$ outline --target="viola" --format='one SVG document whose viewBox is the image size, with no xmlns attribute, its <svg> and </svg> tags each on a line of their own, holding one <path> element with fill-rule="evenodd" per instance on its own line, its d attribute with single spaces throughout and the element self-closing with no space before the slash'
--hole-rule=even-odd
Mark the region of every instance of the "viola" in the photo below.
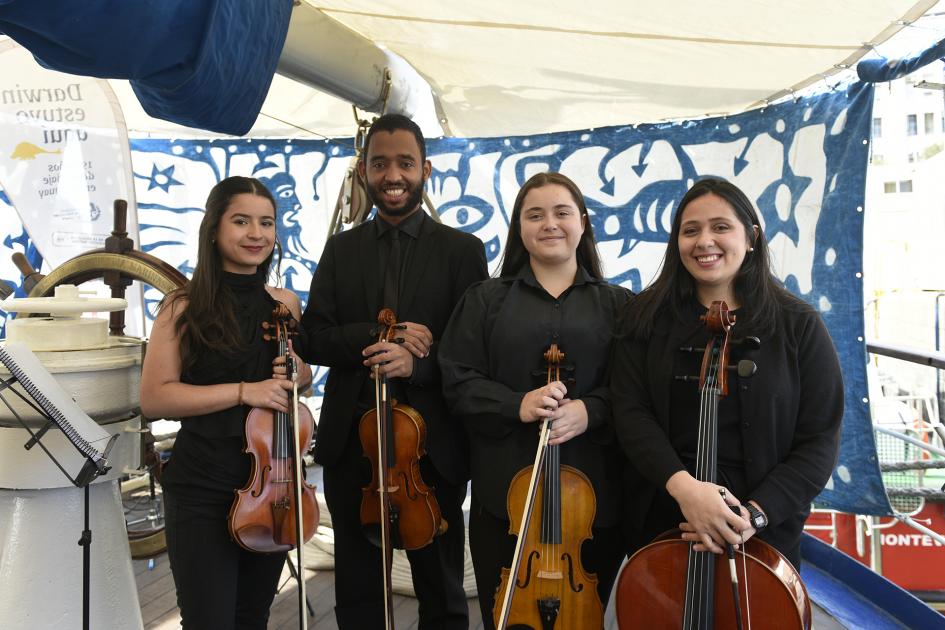
<svg viewBox="0 0 945 630">
<path fill-rule="evenodd" d="M 552 420 L 544 419 L 542 425 L 534 464 L 519 471 L 513 479 L 507 495 L 507 504 L 510 521 L 510 533 L 518 535 L 510 568 L 502 568 L 495 606 L 493 612 L 496 629 L 503 630 L 508 626 L 523 626 L 535 629 L 598 629 L 603 627 L 603 608 L 597 590 L 597 576 L 587 573 L 581 563 L 581 544 L 592 537 L 591 529 L 596 511 L 596 498 L 591 483 L 585 474 L 574 468 L 560 463 L 560 445 L 548 445 Z M 543 354 L 547 364 L 547 383 L 560 380 L 560 368 L 564 355 L 555 343 Z"/>
<path fill-rule="evenodd" d="M 252 408 L 245 421 L 246 453 L 251 457 L 252 471 L 246 486 L 238 491 L 228 517 L 230 536 L 242 547 L 250 551 L 265 553 L 283 552 L 296 548 L 299 589 L 299 610 L 301 627 L 307 627 L 307 617 L 304 613 L 305 591 L 303 553 L 304 543 L 314 535 L 319 519 L 319 513 L 314 487 L 305 482 L 302 475 L 301 458 L 312 437 L 315 422 L 309 409 L 298 401 L 298 388 L 294 385 L 291 398 L 291 413 L 261 408 Z M 275 335 L 264 333 L 264 339 L 277 341 L 280 354 L 286 357 L 287 376 L 294 381 L 294 362 L 289 352 L 288 340 L 295 323 L 288 308 L 280 303 L 273 311 L 273 322 L 264 322 L 263 327 L 268 331 L 275 330 Z"/>
<path fill-rule="evenodd" d="M 753 536 L 737 553 L 728 545 L 729 562 L 717 562 L 715 553 L 695 551 L 694 544 L 683 540 L 678 529 L 665 533 L 633 555 L 624 566 L 618 579 L 616 608 L 618 627 L 622 629 L 680 628 L 684 630 L 734 629 L 751 628 L 753 620 L 760 627 L 807 630 L 811 621 L 810 602 L 798 572 L 775 548 Z M 716 301 L 702 319 L 713 334 L 704 351 L 699 380 L 701 395 L 696 471 L 694 476 L 701 481 L 717 483 L 717 461 L 718 400 L 728 392 L 730 332 L 736 320 L 724 302 Z M 743 379 L 754 373 L 756 365 L 746 360 L 733 367 Z M 703 349 L 682 348 L 691 352 Z M 696 380 L 685 375 L 681 380 Z"/>
<path fill-rule="evenodd" d="M 362 416 L 359 426 L 359 435 L 365 457 L 371 461 L 372 478 L 368 486 L 363 487 L 360 518 L 365 536 L 382 550 L 385 609 L 385 628 L 394 628 L 391 583 L 392 552 L 394 548 L 412 550 L 419 549 L 431 543 L 435 536 L 446 532 L 448 525 L 442 515 L 432 488 L 425 483 L 420 473 L 420 460 L 425 454 L 426 426 L 420 412 L 390 397 L 388 379 L 373 366 L 377 405 Z M 399 326 L 392 310 L 385 307 L 378 315 L 379 331 L 378 341 L 398 342 L 396 335 Z"/>
</svg>

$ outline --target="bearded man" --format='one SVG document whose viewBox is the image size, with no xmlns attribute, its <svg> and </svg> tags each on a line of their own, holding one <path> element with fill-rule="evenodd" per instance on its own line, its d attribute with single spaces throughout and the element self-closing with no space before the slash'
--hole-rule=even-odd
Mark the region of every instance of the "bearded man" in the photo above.
<svg viewBox="0 0 945 630">
<path fill-rule="evenodd" d="M 381 551 L 363 534 L 360 522 L 361 488 L 371 480 L 357 432 L 361 414 L 375 407 L 375 386 L 369 374 L 374 366 L 390 380 L 391 397 L 418 410 L 427 426 L 426 450 L 429 456 L 421 460 L 422 477 L 434 490 L 448 530 L 423 549 L 408 552 L 414 586 L 419 602 L 419 630 L 468 629 L 468 610 L 463 589 L 464 523 L 462 508 L 468 480 L 468 448 L 461 423 L 450 416 L 443 398 L 435 346 L 455 306 L 469 285 L 488 277 L 483 243 L 474 236 L 443 225 L 426 215 L 421 206 L 423 187 L 431 172 L 422 131 L 412 120 L 400 115 L 384 115 L 371 124 L 359 169 L 377 212 L 373 220 L 329 238 L 316 269 L 302 323 L 301 356 L 308 362 L 329 367 L 315 446 L 315 461 L 324 467 L 324 492 L 334 528 L 336 619 L 340 630 L 383 628 L 384 610 Z M 404 328 L 396 331 L 403 343 L 378 342 L 376 329 L 379 309 L 391 308 Z"/>
</svg>

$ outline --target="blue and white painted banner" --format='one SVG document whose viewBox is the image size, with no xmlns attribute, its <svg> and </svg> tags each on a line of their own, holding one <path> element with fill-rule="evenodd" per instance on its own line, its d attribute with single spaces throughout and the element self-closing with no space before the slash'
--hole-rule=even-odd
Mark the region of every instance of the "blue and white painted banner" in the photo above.
<svg viewBox="0 0 945 630">
<path fill-rule="evenodd" d="M 427 149 L 434 169 L 427 191 L 445 222 L 482 238 L 491 267 L 495 269 L 504 243 L 511 206 L 520 185 L 534 172 L 557 169 L 574 179 L 585 193 L 608 277 L 638 292 L 653 278 L 661 262 L 675 206 L 694 180 L 709 175 L 724 177 L 741 187 L 759 207 L 778 275 L 790 289 L 820 309 L 840 354 L 847 385 L 847 407 L 840 464 L 819 502 L 834 508 L 865 513 L 889 512 L 876 461 L 866 396 L 861 277 L 863 202 L 872 97 L 871 88 L 858 83 L 847 88 L 738 115 L 687 122 L 619 127 L 525 137 L 429 140 Z M 206 194 L 220 178 L 236 174 L 257 176 L 271 188 L 279 202 L 279 237 L 287 254 L 282 266 L 283 283 L 305 299 L 327 231 L 329 217 L 352 154 L 350 141 L 317 141 L 268 139 L 196 141 L 142 139 L 132 143 L 143 249 L 189 273 L 193 269 L 197 230 Z M 319 386 L 324 383 L 325 369 L 315 375 Z"/>
<path fill-rule="evenodd" d="M 445 222 L 483 239 L 492 270 L 496 267 L 504 242 L 512 203 L 520 185 L 535 171 L 559 169 L 577 182 L 585 194 L 608 277 L 636 291 L 651 281 L 661 262 L 673 210 L 694 179 L 709 175 L 724 177 L 739 185 L 758 206 L 775 261 L 776 272 L 789 288 L 819 309 L 837 346 L 845 376 L 847 405 L 840 462 L 819 503 L 846 511 L 883 515 L 890 511 L 878 469 L 866 395 L 861 266 L 864 187 L 872 100 L 871 87 L 856 85 L 734 116 L 673 123 L 618 127 L 525 137 L 429 140 L 428 151 L 434 170 L 427 191 Z M 308 141 L 278 139 L 190 140 L 144 139 L 131 141 L 142 249 L 171 263 L 187 275 L 193 270 L 197 231 L 207 193 L 216 182 L 229 175 L 254 175 L 270 186 L 279 203 L 279 237 L 286 252 L 281 275 L 283 284 L 299 293 L 303 303 L 327 233 L 329 217 L 353 152 L 350 140 Z M 320 395 L 327 370 L 318 368 L 315 391 Z M 151 313 L 160 297 L 154 290 L 145 296 Z M 8 244 L 21 237 L 21 231 L 11 228 Z"/>
</svg>

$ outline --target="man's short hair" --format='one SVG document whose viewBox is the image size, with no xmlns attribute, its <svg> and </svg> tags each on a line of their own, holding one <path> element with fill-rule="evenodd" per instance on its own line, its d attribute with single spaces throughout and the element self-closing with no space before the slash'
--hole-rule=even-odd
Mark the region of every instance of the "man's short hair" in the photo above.
<svg viewBox="0 0 945 630">
<path fill-rule="evenodd" d="M 373 135 L 378 131 L 383 131 L 391 133 L 397 130 L 403 130 L 408 131 L 414 135 L 420 150 L 422 163 L 426 160 L 426 151 L 425 140 L 419 126 L 409 118 L 400 114 L 385 114 L 376 119 L 371 125 L 365 139 L 364 151 L 362 159 L 367 159 L 368 150 Z"/>
</svg>

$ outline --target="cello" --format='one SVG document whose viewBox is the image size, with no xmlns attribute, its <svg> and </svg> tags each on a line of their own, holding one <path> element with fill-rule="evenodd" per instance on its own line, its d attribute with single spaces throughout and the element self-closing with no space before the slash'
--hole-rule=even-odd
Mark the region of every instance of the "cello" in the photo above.
<svg viewBox="0 0 945 630">
<path fill-rule="evenodd" d="M 390 397 L 388 378 L 379 372 L 379 365 L 374 365 L 373 370 L 375 385 L 375 409 L 367 411 L 360 420 L 359 434 L 364 454 L 371 461 L 372 478 L 369 485 L 363 487 L 360 518 L 365 537 L 382 550 L 385 629 L 394 629 L 391 581 L 392 554 L 394 548 L 410 550 L 420 549 L 431 543 L 436 535 L 444 533 L 448 528 L 432 489 L 424 482 L 420 473 L 420 460 L 425 454 L 426 425 L 421 415 L 413 408 Z M 400 328 L 392 309 L 383 308 L 378 315 L 378 341 L 397 343 L 396 331 Z"/>
<path fill-rule="evenodd" d="M 581 544 L 592 537 L 591 527 L 596 513 L 596 498 L 590 481 L 581 471 L 560 463 L 560 445 L 548 445 L 552 420 L 545 418 L 542 423 L 534 465 L 519 471 L 511 482 L 507 497 L 511 534 L 517 534 L 517 541 L 510 568 L 502 568 L 493 615 L 497 630 L 503 630 L 510 625 L 544 630 L 592 629 L 603 627 L 603 608 L 597 592 L 597 577 L 586 572 L 581 564 Z M 560 380 L 560 370 L 564 355 L 555 343 L 543 354 L 547 364 L 547 384 Z"/>
<path fill-rule="evenodd" d="M 716 562 L 716 555 L 708 551 L 695 551 L 694 544 L 683 540 L 676 530 L 665 533 L 633 555 L 624 566 L 618 579 L 616 608 L 618 627 L 622 629 L 680 628 L 684 630 L 723 630 L 751 628 L 754 621 L 764 627 L 803 630 L 810 629 L 811 609 L 806 590 L 796 570 L 776 549 L 757 538 L 749 539 L 736 554 L 732 546 L 727 544 L 728 562 Z M 713 335 L 705 348 L 699 377 L 681 376 L 676 379 L 700 381 L 701 399 L 695 477 L 702 482 L 717 483 L 717 457 L 718 400 L 728 392 L 730 332 L 736 320 L 723 301 L 715 301 L 702 319 Z M 757 367 L 752 361 L 744 360 L 733 367 L 743 379 L 751 376 Z M 704 349 L 682 348 L 683 351 L 700 351 Z"/>
<path fill-rule="evenodd" d="M 315 495 L 315 488 L 304 481 L 300 463 L 304 445 L 310 444 L 314 423 L 311 413 L 306 406 L 298 402 L 298 386 L 295 382 L 294 363 L 289 352 L 288 341 L 294 321 L 288 308 L 280 303 L 273 311 L 273 322 L 263 322 L 263 329 L 275 331 L 275 335 L 266 332 L 264 339 L 277 341 L 279 354 L 286 357 L 286 374 L 293 382 L 291 413 L 253 407 L 245 422 L 246 446 L 244 450 L 252 459 L 252 472 L 245 487 L 237 491 L 228 518 L 229 531 L 233 540 L 242 547 L 252 552 L 273 553 L 296 549 L 300 627 L 307 628 L 303 555 L 304 543 L 314 535 L 319 518 L 319 511 Z"/>
</svg>

